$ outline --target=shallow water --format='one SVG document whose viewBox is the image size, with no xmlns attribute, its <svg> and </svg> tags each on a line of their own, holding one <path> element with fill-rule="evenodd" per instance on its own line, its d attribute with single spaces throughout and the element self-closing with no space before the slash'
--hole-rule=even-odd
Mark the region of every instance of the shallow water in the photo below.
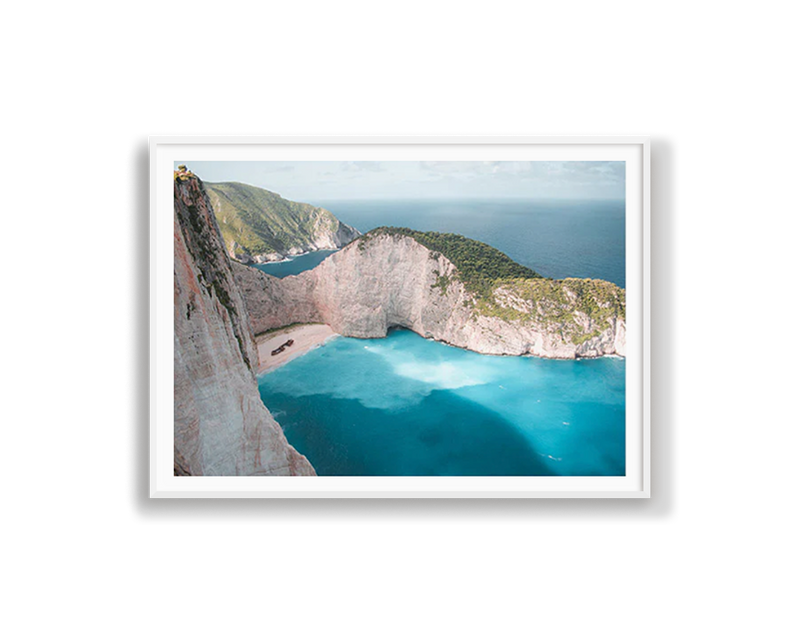
<svg viewBox="0 0 800 640">
<path fill-rule="evenodd" d="M 559 361 L 525 357 L 486 356 L 431 341 L 406 330 L 398 330 L 379 340 L 338 338 L 259 378 L 261 397 L 283 427 L 290 443 L 307 456 L 319 475 L 625 475 L 625 360 L 613 358 L 575 361 Z"/>
<path fill-rule="evenodd" d="M 320 475 L 623 475 L 625 471 L 625 361 L 621 359 L 558 361 L 531 358 L 484 356 L 424 339 L 408 331 L 396 331 L 380 341 L 339 338 L 259 378 L 262 397 L 285 430 L 288 440 L 308 457 Z M 319 204 L 363 232 L 384 225 L 457 233 L 486 242 L 547 277 L 598 277 L 625 286 L 625 204 L 621 201 L 534 201 L 496 200 L 334 201 Z M 332 251 L 304 255 L 288 262 L 259 265 L 260 270 L 281 277 L 314 268 Z"/>
</svg>

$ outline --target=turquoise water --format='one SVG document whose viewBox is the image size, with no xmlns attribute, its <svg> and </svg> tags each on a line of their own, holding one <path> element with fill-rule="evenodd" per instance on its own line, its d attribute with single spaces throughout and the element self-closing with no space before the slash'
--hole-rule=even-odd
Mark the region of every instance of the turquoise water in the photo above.
<svg viewBox="0 0 800 640">
<path fill-rule="evenodd" d="M 320 475 L 625 475 L 625 360 L 610 358 L 575 361 L 560 361 L 523 357 L 486 356 L 427 340 L 407 330 L 398 330 L 379 340 L 338 338 L 258 378 L 261 396 L 285 431 L 288 441 L 307 457 Z"/>
<path fill-rule="evenodd" d="M 322 262 L 325 258 L 335 252 L 334 250 L 323 250 L 301 255 L 287 261 L 253 265 L 258 269 L 273 276 L 281 278 L 291 275 L 295 275 L 307 270 L 312 269 Z"/>
<path fill-rule="evenodd" d="M 321 475 L 625 475 L 625 360 L 617 359 L 559 361 L 531 358 L 485 356 L 427 340 L 400 329 L 379 340 L 337 339 L 258 379 L 262 397 L 284 429 L 289 441 L 308 458 Z M 382 224 L 457 233 L 488 243 L 547 277 L 597 277 L 625 286 L 625 204 L 621 201 L 534 201 L 484 200 L 331 201 L 314 203 L 331 210 L 338 218 L 364 232 Z M 258 265 L 261 270 L 281 278 L 316 267 L 331 251 L 303 255 L 289 262 Z"/>
</svg>

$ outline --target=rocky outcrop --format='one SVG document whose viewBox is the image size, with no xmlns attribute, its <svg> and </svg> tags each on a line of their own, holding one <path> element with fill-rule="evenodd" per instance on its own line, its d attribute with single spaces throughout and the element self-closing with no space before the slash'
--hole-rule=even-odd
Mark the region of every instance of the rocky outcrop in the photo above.
<svg viewBox="0 0 800 640">
<path fill-rule="evenodd" d="M 200 180 L 189 172 L 176 172 L 174 187 L 174 467 L 175 475 L 315 475 L 309 462 L 289 445 L 280 427 L 261 401 L 254 373 L 258 366 L 258 357 L 245 304 L 235 281 L 218 227 Z"/>
<path fill-rule="evenodd" d="M 360 238 L 310 271 L 280 279 L 243 265 L 234 264 L 234 272 L 245 299 L 254 332 L 258 333 L 294 322 L 323 322 L 342 335 L 363 338 L 384 337 L 390 327 L 406 327 L 425 337 L 486 354 L 531 355 L 553 358 L 595 357 L 605 355 L 625 355 L 624 290 L 604 281 L 572 279 L 557 281 L 540 278 L 503 280 L 496 285 L 488 298 L 477 295 L 464 285 L 454 264 L 438 251 L 432 251 L 409 236 L 381 234 Z"/>
<path fill-rule="evenodd" d="M 229 256 L 245 264 L 274 262 L 313 251 L 340 248 L 360 235 L 357 230 L 340 221 L 329 211 L 320 207 L 288 200 L 273 192 L 250 185 L 233 182 L 205 183 L 206 190 L 224 239 Z"/>
<path fill-rule="evenodd" d="M 275 251 L 267 253 L 251 253 L 234 241 L 228 253 L 230 257 L 245 264 L 263 264 L 273 262 L 279 262 L 315 251 L 339 249 L 360 235 L 357 230 L 342 222 L 337 220 L 333 223 L 326 218 L 333 215 L 323 209 L 319 209 L 313 214 L 319 217 L 314 223 L 313 235 L 306 239 L 294 239 L 283 253 Z"/>
</svg>

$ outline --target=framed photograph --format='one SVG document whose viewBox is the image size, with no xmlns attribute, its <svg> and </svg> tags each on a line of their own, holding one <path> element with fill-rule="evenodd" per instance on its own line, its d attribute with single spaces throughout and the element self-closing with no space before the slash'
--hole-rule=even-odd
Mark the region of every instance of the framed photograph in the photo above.
<svg viewBox="0 0 800 640">
<path fill-rule="evenodd" d="M 649 142 L 647 138 L 497 137 L 151 137 L 151 345 L 151 497 L 384 498 L 646 498 L 650 496 L 649 344 Z"/>
</svg>

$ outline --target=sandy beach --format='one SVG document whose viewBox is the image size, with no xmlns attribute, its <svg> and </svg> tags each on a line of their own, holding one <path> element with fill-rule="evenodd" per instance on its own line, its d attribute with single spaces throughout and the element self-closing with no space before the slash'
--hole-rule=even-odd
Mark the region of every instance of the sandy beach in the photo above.
<svg viewBox="0 0 800 640">
<path fill-rule="evenodd" d="M 260 363 L 259 368 L 260 374 L 278 367 L 305 353 L 332 338 L 338 336 L 327 324 L 304 324 L 281 329 L 256 337 Z M 288 347 L 280 354 L 274 356 L 270 353 L 290 339 L 294 339 L 294 344 Z"/>
</svg>

